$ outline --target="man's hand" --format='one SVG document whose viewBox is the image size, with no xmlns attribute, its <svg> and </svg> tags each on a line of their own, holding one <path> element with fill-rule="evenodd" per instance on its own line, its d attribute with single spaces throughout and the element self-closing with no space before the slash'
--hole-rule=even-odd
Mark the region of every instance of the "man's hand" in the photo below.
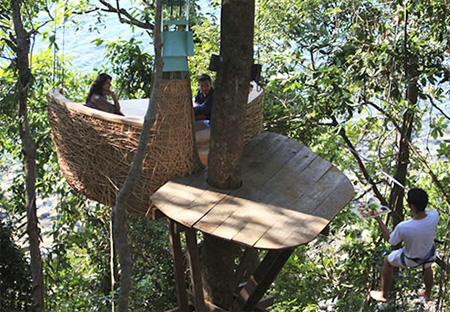
<svg viewBox="0 0 450 312">
<path fill-rule="evenodd" d="M 375 217 L 375 219 L 378 223 L 383 236 L 385 239 L 385 240 L 389 242 L 390 236 L 390 232 L 387 227 L 385 223 L 383 221 L 379 215 Z"/>
</svg>

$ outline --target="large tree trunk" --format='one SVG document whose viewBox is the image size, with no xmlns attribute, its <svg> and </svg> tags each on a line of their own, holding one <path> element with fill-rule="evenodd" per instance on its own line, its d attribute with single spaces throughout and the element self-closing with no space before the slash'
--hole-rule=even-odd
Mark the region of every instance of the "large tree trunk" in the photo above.
<svg viewBox="0 0 450 312">
<path fill-rule="evenodd" d="M 231 189 L 238 188 L 241 183 L 241 161 L 243 146 L 243 129 L 253 56 L 254 15 L 255 5 L 254 0 L 224 0 L 221 13 L 221 46 L 220 53 L 221 61 L 217 75 L 211 124 L 211 133 L 210 150 L 208 158 L 208 181 L 211 185 L 223 189 Z M 236 256 L 237 246 L 230 242 L 205 234 L 202 249 L 202 259 L 204 287 L 208 299 L 219 306 L 226 308 L 231 307 L 234 282 L 234 261 Z"/>
<path fill-rule="evenodd" d="M 17 55 L 18 81 L 19 93 L 18 114 L 20 129 L 20 135 L 22 143 L 22 148 L 24 156 L 25 188 L 27 220 L 27 232 L 29 236 L 31 264 L 33 305 L 35 311 L 44 311 L 44 285 L 42 267 L 42 261 L 40 249 L 39 232 L 36 211 L 36 189 L 35 185 L 36 179 L 36 144 L 33 138 L 29 127 L 27 106 L 28 100 L 28 91 L 31 80 L 31 71 L 29 67 L 29 36 L 23 26 L 20 10 L 20 0 L 13 0 L 11 3 L 13 22 L 16 35 Z"/>
<path fill-rule="evenodd" d="M 220 56 L 223 61 L 220 64 L 217 75 L 211 124 L 211 137 L 210 150 L 208 158 L 208 180 L 210 184 L 223 189 L 231 189 L 239 187 L 241 182 L 240 164 L 243 146 L 243 137 L 242 133 L 249 87 L 251 68 L 253 61 L 254 6 L 254 0 L 224 0 L 222 5 L 221 22 L 221 43 Z"/>
</svg>

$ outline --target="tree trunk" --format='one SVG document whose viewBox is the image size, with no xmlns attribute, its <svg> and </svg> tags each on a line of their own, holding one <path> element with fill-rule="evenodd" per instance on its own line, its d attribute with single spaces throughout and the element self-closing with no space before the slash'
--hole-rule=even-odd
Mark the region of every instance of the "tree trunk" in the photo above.
<svg viewBox="0 0 450 312">
<path fill-rule="evenodd" d="M 18 83 L 19 93 L 18 114 L 21 140 L 24 157 L 25 187 L 27 222 L 27 232 L 29 236 L 31 265 L 33 306 L 35 311 L 44 311 L 44 285 L 42 267 L 42 261 L 40 249 L 39 231 L 36 212 L 36 144 L 33 138 L 29 127 L 27 106 L 28 100 L 28 91 L 31 80 L 31 71 L 29 67 L 29 36 L 23 26 L 20 9 L 20 0 L 13 0 L 11 3 L 13 22 L 16 35 L 17 55 Z"/>
<path fill-rule="evenodd" d="M 254 15 L 255 5 L 254 0 L 224 0 L 222 5 L 221 18 L 221 47 L 220 52 L 221 62 L 218 69 L 211 122 L 211 131 L 210 150 L 208 158 L 208 183 L 222 189 L 235 189 L 241 185 L 241 161 L 243 146 L 243 130 L 253 56 Z M 202 259 L 204 287 L 208 299 L 217 305 L 226 308 L 231 307 L 234 283 L 235 259 L 238 247 L 233 243 L 205 234 L 202 249 Z"/>
<path fill-rule="evenodd" d="M 212 185 L 224 189 L 231 189 L 239 187 L 241 182 L 240 164 L 243 146 L 243 128 L 249 87 L 251 68 L 253 61 L 254 6 L 254 0 L 224 0 L 222 5 L 221 22 L 221 46 L 220 53 L 221 61 L 217 75 L 211 124 L 211 135 L 210 150 L 208 158 L 208 182 Z"/>
<path fill-rule="evenodd" d="M 126 202 L 134 187 L 142 171 L 142 165 L 151 129 L 155 120 L 156 103 L 158 99 L 162 75 L 163 62 L 161 54 L 161 27 L 155 27 L 154 34 L 155 58 L 155 76 L 153 88 L 150 99 L 149 108 L 146 113 L 135 156 L 128 175 L 117 196 L 116 204 L 113 208 L 112 214 L 113 230 L 114 239 L 119 255 L 120 271 L 121 269 L 120 280 L 120 290 L 118 304 L 118 311 L 128 311 L 130 283 L 131 279 L 132 262 L 128 240 L 128 231 L 126 209 Z M 155 25 L 161 25 L 162 11 L 163 0 L 158 0 L 155 13 Z"/>
<path fill-rule="evenodd" d="M 410 149 L 409 144 L 411 138 L 415 115 L 414 111 L 417 104 L 418 93 L 417 78 L 418 73 L 417 68 L 418 66 L 417 57 L 408 53 L 408 34 L 407 30 L 408 22 L 408 12 L 406 7 L 405 12 L 404 39 L 404 58 L 405 76 L 407 80 L 407 85 L 405 97 L 408 106 L 403 116 L 403 123 L 401 129 L 401 135 L 399 143 L 399 150 L 394 178 L 406 187 L 406 182 L 409 159 L 409 153 Z M 394 228 L 399 222 L 404 221 L 404 197 L 405 189 L 395 183 L 390 196 L 390 205 L 393 209 L 392 215 Z"/>
</svg>

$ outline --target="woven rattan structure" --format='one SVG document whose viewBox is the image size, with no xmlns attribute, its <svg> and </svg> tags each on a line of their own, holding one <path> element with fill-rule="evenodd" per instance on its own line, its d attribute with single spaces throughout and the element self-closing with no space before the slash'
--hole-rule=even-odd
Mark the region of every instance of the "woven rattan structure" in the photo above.
<svg viewBox="0 0 450 312">
<path fill-rule="evenodd" d="M 56 148 L 59 165 L 70 186 L 76 191 L 97 202 L 110 206 L 115 204 L 116 196 L 127 175 L 132 163 L 137 146 L 144 118 L 119 116 L 93 109 L 67 99 L 55 88 L 48 93 L 48 110 L 52 139 Z M 150 197 L 158 188 L 171 179 L 192 174 L 202 168 L 195 145 L 193 130 L 193 115 L 190 83 L 188 79 L 163 81 L 157 105 L 156 119 L 147 148 L 147 154 L 144 160 L 142 173 L 127 204 L 127 212 L 149 216 L 151 211 L 151 202 Z M 248 103 L 244 139 L 247 143 L 262 130 L 263 117 L 262 113 L 263 91 Z"/>
<path fill-rule="evenodd" d="M 254 88 L 255 90 L 251 93 L 249 98 L 249 102 L 246 109 L 246 117 L 244 125 L 244 144 L 247 144 L 263 130 L 263 111 L 264 91 L 262 87 L 253 82 Z M 252 95 L 255 94 L 255 96 Z"/>
<path fill-rule="evenodd" d="M 123 117 L 88 108 L 82 104 L 69 101 L 55 90 L 49 92 L 49 104 L 48 109 L 52 138 L 56 148 L 59 165 L 69 184 L 73 189 L 91 199 L 109 206 L 113 206 L 118 192 L 128 173 L 136 150 L 143 122 L 142 118 Z M 169 80 L 163 82 L 157 105 L 156 118 L 148 144 L 141 177 L 137 183 L 127 205 L 127 212 L 147 215 L 151 206 L 150 195 L 171 178 L 188 175 L 201 168 L 195 148 L 192 126 L 193 115 L 189 80 Z"/>
</svg>

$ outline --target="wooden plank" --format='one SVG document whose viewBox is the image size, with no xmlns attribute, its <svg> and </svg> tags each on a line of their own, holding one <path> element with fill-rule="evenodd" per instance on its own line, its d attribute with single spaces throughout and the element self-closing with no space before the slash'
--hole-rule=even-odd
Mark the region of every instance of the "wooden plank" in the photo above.
<svg viewBox="0 0 450 312">
<path fill-rule="evenodd" d="M 336 187 L 331 194 L 325 198 L 323 202 L 314 210 L 314 215 L 325 218 L 329 220 L 333 219 L 339 212 L 341 207 L 343 207 L 349 203 L 353 199 L 354 195 L 354 191 L 352 183 L 344 176 L 343 176 L 340 183 L 338 183 Z"/>
<path fill-rule="evenodd" d="M 279 216 L 282 211 L 273 206 L 260 204 L 259 209 L 255 209 L 255 213 L 252 215 L 246 218 L 247 222 L 245 222 L 243 227 L 239 231 L 232 239 L 233 241 L 240 242 L 245 242 L 245 244 L 253 247 L 254 245 L 267 230 L 273 226 L 277 221 L 280 216 Z"/>
<path fill-rule="evenodd" d="M 275 220 L 279 212 L 276 208 L 265 204 L 248 200 L 239 199 L 239 205 L 241 208 L 236 210 L 231 214 L 218 226 L 210 233 L 213 235 L 239 242 L 249 246 L 253 245 L 252 238 L 248 236 L 242 237 L 238 234 L 246 227 L 251 227 L 250 234 L 257 233 L 264 231 L 269 225 L 271 220 Z M 214 208 L 217 209 L 221 209 L 220 204 Z"/>
<path fill-rule="evenodd" d="M 347 177 L 340 172 L 337 168 L 333 167 L 329 167 L 327 171 L 312 186 L 310 191 L 307 192 L 294 203 L 294 207 L 301 207 L 301 212 L 312 214 L 323 201 L 333 193 L 334 189 L 344 182 L 348 181 Z M 340 197 L 338 193 L 336 197 Z M 333 206 L 339 209 L 341 209 L 336 206 Z M 317 171 L 320 172 L 319 168 Z"/>
<path fill-rule="evenodd" d="M 287 152 L 293 150 L 286 144 L 287 138 L 279 135 L 264 135 L 265 141 L 261 141 L 255 145 L 243 160 L 242 178 L 243 182 L 243 186 L 236 190 L 231 190 L 228 196 L 206 213 L 194 226 L 197 229 L 207 233 L 211 233 L 218 227 L 237 210 L 244 205 L 254 205 L 247 200 L 252 200 L 260 195 L 258 191 L 259 186 L 265 182 L 270 176 L 274 175 L 285 162 L 294 155 Z M 273 158 L 274 151 L 281 151 L 279 156 L 276 162 L 267 161 Z M 250 164 L 246 170 L 246 164 Z M 228 228 L 228 224 L 224 227 Z"/>
<path fill-rule="evenodd" d="M 319 157 L 308 148 L 304 146 L 303 148 L 299 150 L 294 157 L 293 157 L 268 180 L 261 188 L 261 193 L 266 194 L 271 194 L 271 197 L 267 196 L 267 199 L 262 201 L 270 204 L 285 203 L 286 207 L 290 207 L 290 201 L 295 200 L 303 194 L 307 189 L 307 185 L 304 183 L 312 180 L 308 179 L 304 179 L 303 185 L 301 179 L 298 178 L 302 176 L 304 170 L 315 160 Z M 284 199 L 281 201 L 276 199 Z M 288 201 L 285 201 L 285 196 Z"/>
<path fill-rule="evenodd" d="M 331 165 L 327 161 L 326 163 L 319 157 L 312 157 L 311 162 L 307 163 L 302 172 L 296 172 L 299 182 L 296 191 L 292 191 L 292 196 L 287 196 L 284 192 L 280 191 L 280 196 L 273 199 L 270 206 L 274 213 L 269 215 L 265 223 L 266 227 L 260 226 L 264 221 L 265 216 L 259 216 L 255 217 L 257 224 L 249 222 L 244 225 L 239 232 L 232 240 L 239 241 L 245 239 L 247 244 L 252 244 L 254 247 L 259 241 L 258 248 L 266 248 L 275 247 L 274 242 L 283 242 L 291 233 L 285 229 L 286 222 L 290 223 L 300 221 L 309 215 L 303 213 L 311 211 L 316 207 L 310 207 L 306 205 L 301 206 L 302 213 L 298 213 L 299 207 L 295 205 L 302 196 L 315 184 L 316 180 L 321 178 Z M 272 228 L 278 225 L 282 225 L 273 231 L 279 235 L 284 234 L 286 237 L 278 237 L 271 233 Z M 294 247 L 290 246 L 283 245 L 279 248 Z M 267 247 L 263 244 L 267 242 Z"/>
<path fill-rule="evenodd" d="M 350 184 L 351 196 L 346 196 L 348 193 L 348 178 L 342 174 L 333 166 L 317 183 L 314 189 L 315 190 L 323 189 L 319 196 L 319 191 L 309 193 L 303 200 L 307 201 L 309 200 L 313 201 L 316 205 L 310 204 L 315 209 L 311 212 L 314 218 L 310 218 L 309 222 L 307 226 L 310 232 L 310 239 L 312 239 L 320 233 L 323 229 L 340 210 L 343 207 L 353 198 L 353 188 Z M 284 246 L 290 246 L 299 242 L 300 239 L 306 239 L 305 234 L 300 231 L 295 231 L 281 244 Z M 323 205 L 324 201 L 327 204 Z M 324 212 L 322 214 L 318 212 Z"/>
<path fill-rule="evenodd" d="M 177 299 L 178 305 L 177 311 L 185 312 L 189 311 L 188 306 L 188 301 L 185 280 L 184 272 L 183 255 L 181 245 L 180 235 L 175 229 L 175 222 L 169 218 L 169 236 L 174 266 L 174 272 L 177 295 Z"/>
<path fill-rule="evenodd" d="M 303 160 L 306 166 L 308 162 L 307 158 L 312 158 L 312 152 L 301 144 L 293 144 L 287 140 L 281 140 L 280 135 L 275 135 L 263 145 L 259 146 L 263 149 L 257 149 L 243 159 L 243 185 L 240 189 L 230 192 L 240 207 L 245 207 L 245 209 L 231 208 L 218 205 L 205 216 L 204 220 L 197 225 L 197 228 L 204 230 L 206 223 L 214 221 L 217 228 L 212 230 L 209 228 L 210 233 L 226 239 L 232 239 L 251 246 L 251 239 L 242 240 L 249 235 L 254 235 L 253 241 L 257 240 L 261 234 L 255 234 L 256 227 L 258 229 L 257 233 L 265 233 L 264 220 L 273 220 L 277 215 L 276 208 L 262 204 L 266 201 L 270 201 L 277 193 L 269 190 L 261 189 L 268 181 L 288 164 L 292 164 L 292 159 Z M 251 229 L 246 233 L 236 236 L 246 225 L 250 225 Z M 254 160 L 261 156 L 262 150 L 264 157 L 271 159 L 276 159 L 277 161 L 268 162 L 263 159 Z M 222 224 L 217 218 L 224 218 Z M 304 150 L 306 153 L 299 153 Z M 247 222 L 242 222 L 242 220 L 247 220 Z"/>
<path fill-rule="evenodd" d="M 202 280 L 200 270 L 199 256 L 198 252 L 197 241 L 195 231 L 191 229 L 187 229 L 185 233 L 186 233 L 186 243 L 188 254 L 188 258 L 192 288 L 194 299 L 195 311 L 206 311 L 206 307 L 203 292 Z"/>
<path fill-rule="evenodd" d="M 191 218 L 184 219 L 179 217 L 178 216 L 196 212 L 195 210 L 191 211 L 189 208 L 191 204 L 200 198 L 203 198 L 210 187 L 207 183 L 204 177 L 206 172 L 202 171 L 193 175 L 188 179 L 179 179 L 168 182 L 152 195 L 151 198 L 155 206 L 166 215 L 187 227 L 191 227 L 192 225 Z"/>
<path fill-rule="evenodd" d="M 222 201 L 213 207 L 201 218 L 192 226 L 197 229 L 207 233 L 212 233 L 219 225 L 239 208 L 241 204 L 238 204 L 239 199 L 237 199 L 231 196 L 226 196 Z"/>
<path fill-rule="evenodd" d="M 253 149 L 258 145 L 263 143 L 267 138 L 271 134 L 268 132 L 263 132 L 259 134 L 253 139 L 253 140 L 246 145 L 244 147 L 243 151 L 243 155 L 248 154 L 250 154 Z"/>
<path fill-rule="evenodd" d="M 279 218 L 276 223 L 261 236 L 254 244 L 253 248 L 274 249 L 279 249 L 282 245 L 283 247 L 288 246 L 284 242 L 294 231 L 298 232 L 298 236 L 302 235 L 304 236 L 300 237 L 299 236 L 298 245 L 302 244 L 306 241 L 310 241 L 313 237 L 312 238 L 308 227 L 310 223 L 315 223 L 315 217 L 309 214 L 305 213 L 297 212 L 295 218 L 290 217 L 288 214 L 284 214 L 284 219 Z"/>
<path fill-rule="evenodd" d="M 258 145 L 258 148 L 253 149 L 250 154 L 245 154 L 242 160 L 242 181 L 245 188 L 241 188 L 232 193 L 233 195 L 248 198 L 243 190 L 250 190 L 254 188 L 258 188 L 262 185 L 282 168 L 288 160 L 295 156 L 296 152 L 291 146 L 292 143 L 286 137 L 278 136 L 269 136 L 263 144 Z"/>
<path fill-rule="evenodd" d="M 308 167 L 311 170 L 304 170 L 299 177 L 300 181 L 305 180 L 302 186 L 303 192 L 302 194 L 299 186 L 299 195 L 301 195 L 291 206 L 294 211 L 286 210 L 284 214 L 288 219 L 279 218 L 275 224 L 265 233 L 261 237 L 254 246 L 256 248 L 283 248 L 292 247 L 296 244 L 302 244 L 306 243 L 320 233 L 319 228 L 323 230 L 323 222 L 322 218 L 316 218 L 312 213 L 328 195 L 334 190 L 335 186 L 340 184 L 343 179 L 348 179 L 329 163 L 319 158 Z M 294 244 L 292 240 L 286 241 L 294 233 L 298 233 L 295 237 L 299 240 Z M 273 204 L 280 204 L 280 200 L 276 199 Z M 313 236 L 310 232 L 316 233 Z M 308 219 L 307 223 L 303 222 Z"/>
<path fill-rule="evenodd" d="M 218 204 L 224 200 L 228 193 L 218 192 L 211 189 L 206 191 L 200 196 L 193 201 L 174 217 L 178 220 L 182 220 L 184 224 L 189 224 L 191 228 L 206 214 Z"/>
</svg>

